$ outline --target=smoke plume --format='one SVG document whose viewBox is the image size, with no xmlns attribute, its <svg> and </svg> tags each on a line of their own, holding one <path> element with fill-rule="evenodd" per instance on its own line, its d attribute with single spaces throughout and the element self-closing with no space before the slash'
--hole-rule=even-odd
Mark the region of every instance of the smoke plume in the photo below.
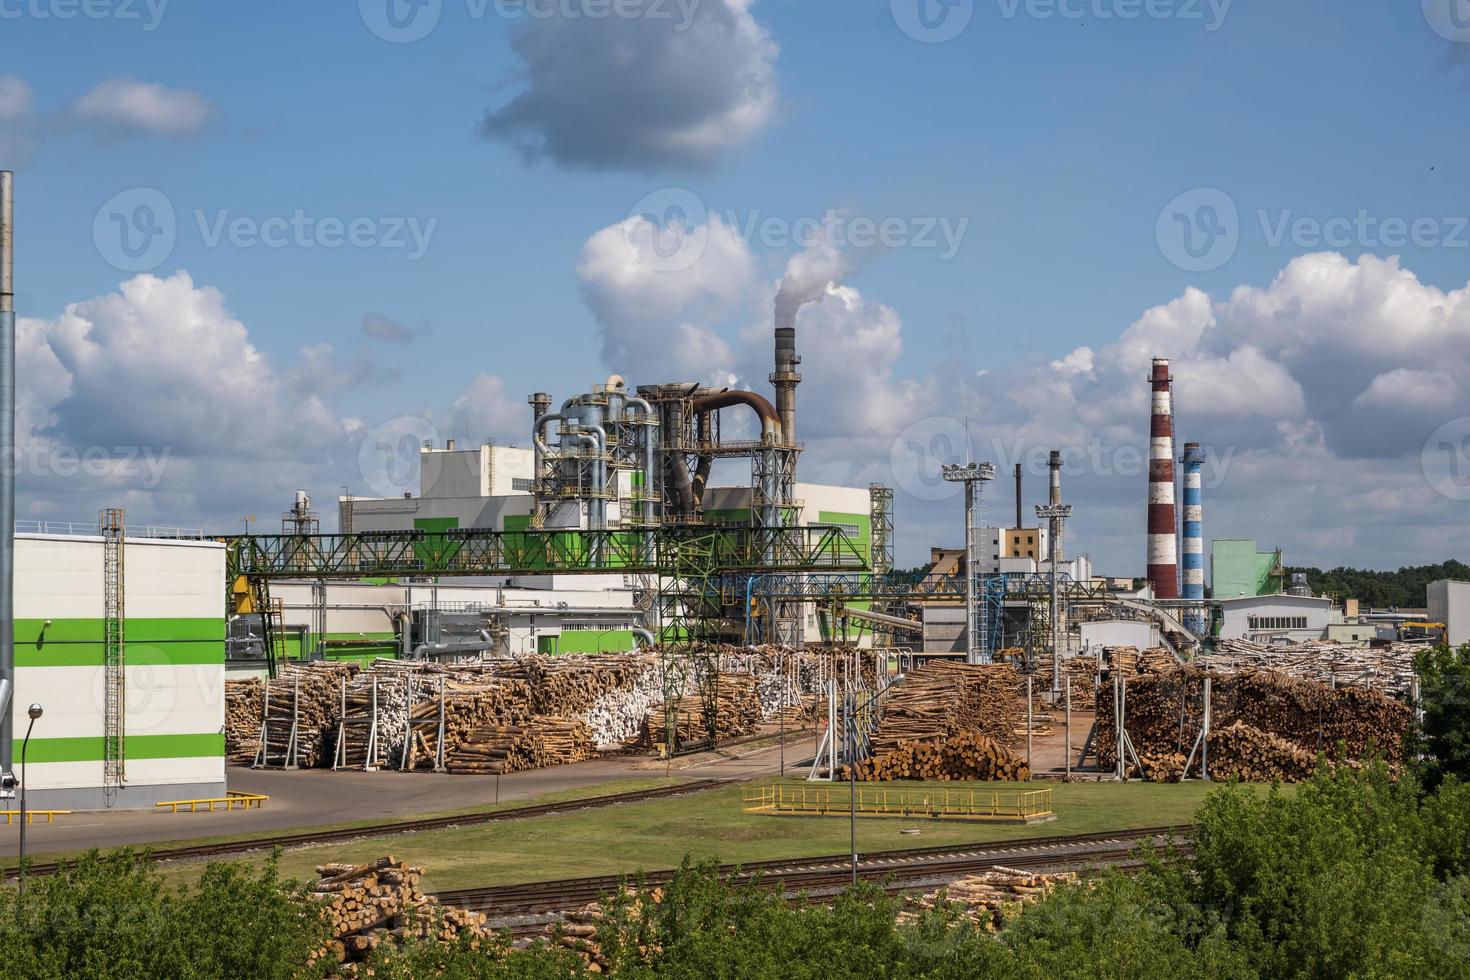
<svg viewBox="0 0 1470 980">
<path fill-rule="evenodd" d="M 794 327 L 797 313 L 802 306 L 820 299 L 831 285 L 839 284 L 852 270 L 853 264 L 849 257 L 826 242 L 819 242 L 793 256 L 788 263 L 775 300 L 775 324 L 777 328 Z"/>
</svg>

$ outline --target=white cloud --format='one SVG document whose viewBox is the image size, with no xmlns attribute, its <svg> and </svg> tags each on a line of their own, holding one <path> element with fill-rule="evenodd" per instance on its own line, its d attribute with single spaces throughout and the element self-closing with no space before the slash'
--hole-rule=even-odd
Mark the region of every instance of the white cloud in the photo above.
<svg viewBox="0 0 1470 980">
<path fill-rule="evenodd" d="M 216 114 L 215 107 L 199 94 L 189 90 L 169 88 L 157 83 L 147 83 L 127 77 L 104 80 L 80 98 L 72 108 L 72 116 L 77 121 L 95 126 L 111 135 L 133 135 L 183 137 L 198 134 Z"/>
<path fill-rule="evenodd" d="M 31 117 L 34 105 L 33 92 L 24 80 L 14 75 L 0 75 L 0 123 L 13 122 Z"/>
<path fill-rule="evenodd" d="M 369 313 L 363 317 L 361 327 L 363 335 L 370 339 L 393 343 L 407 344 L 417 336 L 418 331 L 380 313 Z"/>
<path fill-rule="evenodd" d="M 561 165 L 591 169 L 648 171 L 668 166 L 709 166 L 725 152 L 748 142 L 772 121 L 778 101 L 775 68 L 778 47 L 750 12 L 751 0 L 705 0 L 689 7 L 686 24 L 683 4 L 634 0 L 640 16 L 588 17 L 534 17 L 517 26 L 512 43 L 523 64 L 524 89 L 504 106 L 487 111 L 479 127 L 484 136 L 512 141 L 528 158 L 545 158 Z"/>
<path fill-rule="evenodd" d="M 450 407 L 453 432 L 463 434 L 474 444 L 487 439 L 524 443 L 530 438 L 531 414 L 523 396 L 518 398 L 511 395 L 500 377 L 481 371 L 470 382 Z"/>
<path fill-rule="evenodd" d="M 697 260 L 679 269 L 666 269 L 656 260 L 655 239 L 664 231 L 645 216 L 633 217 L 595 233 L 584 246 L 576 266 L 582 295 L 600 325 L 603 361 L 615 371 L 666 381 L 686 380 L 728 384 L 735 356 L 715 328 L 748 293 L 754 282 L 755 263 L 743 241 L 718 215 L 711 215 L 703 231 L 703 249 Z"/>
</svg>

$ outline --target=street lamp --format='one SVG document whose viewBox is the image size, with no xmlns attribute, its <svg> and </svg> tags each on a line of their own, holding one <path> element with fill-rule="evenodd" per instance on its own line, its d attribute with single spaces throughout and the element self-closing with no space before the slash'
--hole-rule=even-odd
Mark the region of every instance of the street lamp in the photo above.
<svg viewBox="0 0 1470 980">
<path fill-rule="evenodd" d="M 21 759 L 19 849 L 18 898 L 23 898 L 25 884 L 26 864 L 25 840 L 26 834 L 27 814 L 26 791 L 27 793 L 26 762 L 28 745 L 35 722 L 43 715 L 43 707 L 37 703 L 32 703 L 28 709 L 29 724 L 23 741 Z"/>
</svg>

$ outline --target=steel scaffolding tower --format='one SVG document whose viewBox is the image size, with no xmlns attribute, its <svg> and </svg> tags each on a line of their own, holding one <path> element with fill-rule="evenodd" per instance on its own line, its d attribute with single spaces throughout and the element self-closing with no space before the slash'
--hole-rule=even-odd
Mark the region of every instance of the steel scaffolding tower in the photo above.
<svg viewBox="0 0 1470 980">
<path fill-rule="evenodd" d="M 942 468 L 943 480 L 963 483 L 965 487 L 965 552 L 967 661 L 972 664 L 984 662 L 983 656 L 984 644 L 980 629 L 980 618 L 977 614 L 976 580 L 978 576 L 975 543 L 984 484 L 994 479 L 994 465 L 987 463 L 970 463 L 962 465 L 947 465 Z"/>
<path fill-rule="evenodd" d="M 122 509 L 112 508 L 103 511 L 99 523 L 104 545 L 104 761 L 103 784 L 105 805 L 111 808 L 125 779 L 125 713 L 126 709 L 124 513 Z"/>
</svg>

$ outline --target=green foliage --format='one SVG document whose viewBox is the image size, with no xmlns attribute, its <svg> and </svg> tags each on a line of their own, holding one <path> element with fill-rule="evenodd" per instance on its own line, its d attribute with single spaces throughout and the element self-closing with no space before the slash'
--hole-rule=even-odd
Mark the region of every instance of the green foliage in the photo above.
<svg viewBox="0 0 1470 980">
<path fill-rule="evenodd" d="M 174 892 L 166 888 L 155 866 L 141 855 L 127 850 L 103 856 L 94 851 L 60 874 L 28 878 L 23 900 L 15 888 L 4 889 L 0 914 L 0 959 L 8 975 L 31 978 L 210 978 L 223 977 L 282 978 L 302 976 L 302 966 L 323 941 L 327 930 L 320 909 L 299 887 L 279 880 L 274 860 L 258 872 L 238 864 L 211 863 L 195 888 Z"/>
<path fill-rule="evenodd" d="M 1420 727 L 1420 750 L 1426 757 L 1421 774 L 1427 785 L 1434 786 L 1447 777 L 1456 777 L 1462 781 L 1470 781 L 1470 643 L 1452 651 L 1446 644 L 1421 653 L 1416 662 L 1416 670 L 1419 676 L 1423 721 Z"/>
<path fill-rule="evenodd" d="M 1287 567 L 1287 575 L 1297 572 L 1306 573 L 1310 585 L 1317 593 L 1357 599 L 1370 608 L 1424 608 L 1427 604 L 1427 587 L 1430 582 L 1442 579 L 1470 580 L 1470 566 L 1458 561 L 1450 560 L 1438 565 L 1404 567 L 1394 571 L 1380 571 L 1342 567 L 1326 570 L 1310 567 Z"/>
</svg>

